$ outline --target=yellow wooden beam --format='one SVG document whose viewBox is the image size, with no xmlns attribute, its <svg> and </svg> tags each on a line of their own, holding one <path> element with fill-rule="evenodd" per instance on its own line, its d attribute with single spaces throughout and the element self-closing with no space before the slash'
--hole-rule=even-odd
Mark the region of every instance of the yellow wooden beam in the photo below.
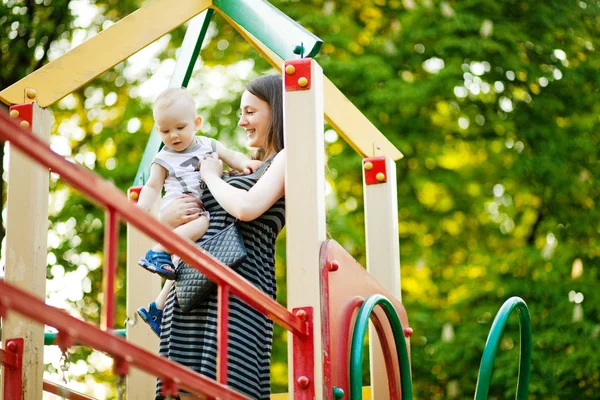
<svg viewBox="0 0 600 400">
<path fill-rule="evenodd" d="M 0 100 L 9 105 L 30 101 L 25 98 L 25 89 L 30 88 L 37 89 L 37 101 L 43 107 L 49 106 L 87 83 L 99 75 L 203 11 L 212 6 L 212 0 L 179 0 L 175 3 L 171 0 L 153 0 L 134 12 L 80 45 L 0 92 Z"/>
<path fill-rule="evenodd" d="M 395 161 L 403 158 L 403 154 L 360 112 L 328 78 L 324 76 L 325 119 L 348 144 L 363 157 L 378 155 L 386 155 Z M 217 8 L 214 8 L 278 71 L 281 72 L 284 61 L 276 54 L 242 27 Z"/>
</svg>

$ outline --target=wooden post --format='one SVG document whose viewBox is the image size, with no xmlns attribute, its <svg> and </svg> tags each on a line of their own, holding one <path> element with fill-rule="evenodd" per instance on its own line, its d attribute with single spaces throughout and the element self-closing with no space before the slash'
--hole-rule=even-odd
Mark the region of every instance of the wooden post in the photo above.
<svg viewBox="0 0 600 400">
<path fill-rule="evenodd" d="M 146 323 L 137 316 L 136 310 L 141 307 L 147 307 L 150 302 L 154 301 L 161 288 L 161 280 L 158 275 L 149 273 L 137 264 L 140 259 L 156 243 L 131 225 L 127 223 L 127 259 L 126 310 L 128 321 L 136 323 L 126 323 L 127 340 L 151 352 L 158 353 L 159 340 Z M 127 378 L 127 399 L 134 400 L 143 400 L 155 398 L 156 378 L 136 368 L 131 368 Z M 153 214 L 156 215 L 158 201 L 152 209 Z"/>
<path fill-rule="evenodd" d="M 386 155 L 363 159 L 363 174 L 366 240 L 367 270 L 380 284 L 396 298 L 401 300 L 399 236 L 398 231 L 398 215 L 396 175 L 395 162 Z M 372 394 L 372 399 L 389 399 L 389 388 L 382 349 L 375 330 L 371 323 L 369 329 L 370 353 L 370 370 Z"/>
<path fill-rule="evenodd" d="M 7 212 L 6 226 L 5 281 L 44 299 L 46 294 L 47 241 L 48 225 L 49 171 L 14 149 L 8 144 L 8 153 L 9 158 Z M 44 325 L 9 312 L 3 323 L 2 333 L 3 339 L 24 338 L 23 369 L 23 400 L 42 400 L 44 339 Z M 53 116 L 50 111 L 39 107 L 36 102 L 13 107 L 11 116 L 22 119 L 21 126 L 25 128 L 30 127 L 35 134 L 48 143 L 53 122 Z"/>
<path fill-rule="evenodd" d="M 308 306 L 313 308 L 314 340 L 314 377 L 315 399 L 330 398 L 324 393 L 323 382 L 323 351 L 322 351 L 319 259 L 320 247 L 326 237 L 325 208 L 324 126 L 323 76 L 321 67 L 312 59 L 287 61 L 286 64 L 304 61 L 304 66 L 295 65 L 294 72 L 290 74 L 291 68 L 284 68 L 284 118 L 286 165 L 286 184 L 285 195 L 286 203 L 287 293 L 288 309 Z M 291 336 L 288 341 L 289 389 L 290 396 L 294 391 L 292 341 Z M 309 377 L 312 384 L 314 378 Z"/>
</svg>

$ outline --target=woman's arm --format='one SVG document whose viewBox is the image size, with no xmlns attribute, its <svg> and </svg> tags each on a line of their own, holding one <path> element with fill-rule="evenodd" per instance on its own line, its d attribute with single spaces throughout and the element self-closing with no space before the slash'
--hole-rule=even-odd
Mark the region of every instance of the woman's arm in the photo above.
<svg viewBox="0 0 600 400">
<path fill-rule="evenodd" d="M 222 161 L 231 168 L 242 172 L 246 174 L 249 174 L 257 170 L 263 163 L 257 160 L 252 160 L 246 155 L 240 152 L 235 151 L 230 149 L 225 146 L 220 142 L 214 139 L 216 151 Z"/>
<path fill-rule="evenodd" d="M 214 158 L 210 158 L 203 160 L 200 169 L 202 178 L 219 204 L 231 215 L 243 221 L 250 221 L 256 219 L 266 211 L 280 198 L 284 195 L 285 183 L 285 150 L 282 150 L 275 158 L 269 168 L 253 187 L 248 191 L 236 188 L 221 179 L 222 169 L 222 163 Z"/>
</svg>

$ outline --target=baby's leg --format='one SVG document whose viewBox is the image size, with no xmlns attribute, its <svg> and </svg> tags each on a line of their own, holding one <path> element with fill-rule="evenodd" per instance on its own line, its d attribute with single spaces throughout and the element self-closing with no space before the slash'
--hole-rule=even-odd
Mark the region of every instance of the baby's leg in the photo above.
<svg viewBox="0 0 600 400">
<path fill-rule="evenodd" d="M 173 230 L 177 234 L 182 237 L 187 238 L 195 242 L 203 236 L 206 232 L 209 224 L 209 218 L 205 215 L 201 215 L 200 217 L 185 224 L 181 225 Z M 162 245 L 158 244 L 151 250 L 164 252 L 168 252 Z"/>
<path fill-rule="evenodd" d="M 155 301 L 156 306 L 159 310 L 163 310 L 166 304 L 166 301 L 169 293 L 173 285 L 174 280 L 166 280 L 164 285 L 161 291 Z"/>
</svg>

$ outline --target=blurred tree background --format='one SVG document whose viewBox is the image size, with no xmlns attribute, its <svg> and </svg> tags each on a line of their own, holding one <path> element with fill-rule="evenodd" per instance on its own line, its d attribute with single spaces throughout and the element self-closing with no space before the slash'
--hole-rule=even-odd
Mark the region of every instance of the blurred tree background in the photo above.
<svg viewBox="0 0 600 400">
<path fill-rule="evenodd" d="M 600 14 L 598 1 L 464 0 L 272 0 L 274 5 L 325 41 L 318 59 L 325 73 L 374 124 L 406 155 L 397 165 L 403 300 L 415 333 L 411 339 L 413 379 L 418 399 L 472 399 L 482 350 L 493 319 L 504 299 L 517 295 L 527 301 L 533 320 L 533 359 L 530 399 L 595 399 L 600 388 L 600 294 L 594 288 L 599 284 L 600 118 Z M 186 29 L 182 26 L 53 106 L 56 122 L 51 144 L 56 151 L 112 181 L 124 191 L 131 185 L 152 126 L 151 101 L 167 83 Z M 4 88 L 137 9 L 144 1 L 3 0 L 0 4 L 0 88 Z M 52 175 L 48 273 L 49 303 L 72 308 L 74 314 L 94 323 L 100 320 L 103 213 Z M 235 111 L 245 82 L 270 68 L 221 17 L 216 16 L 190 85 L 206 122 L 201 132 L 243 149 Z M 328 232 L 364 265 L 365 260 L 360 157 L 331 130 L 326 131 L 328 162 Z M 519 354 L 518 319 L 514 316 L 501 342 L 489 399 L 514 398 Z M 82 391 L 94 381 L 104 384 L 105 398 L 112 398 L 110 361 L 79 347 L 73 355 L 72 384 Z M 271 382 L 275 392 L 287 391 L 285 333 L 277 330 Z M 279 301 L 285 304 L 284 234 L 278 249 Z M 49 373 L 56 372 L 58 356 L 46 360 Z M 118 321 L 124 321 L 124 294 L 121 290 Z M 82 286 L 80 293 L 64 290 L 75 282 Z M 121 267 L 119 287 L 124 288 L 124 271 Z"/>
</svg>

